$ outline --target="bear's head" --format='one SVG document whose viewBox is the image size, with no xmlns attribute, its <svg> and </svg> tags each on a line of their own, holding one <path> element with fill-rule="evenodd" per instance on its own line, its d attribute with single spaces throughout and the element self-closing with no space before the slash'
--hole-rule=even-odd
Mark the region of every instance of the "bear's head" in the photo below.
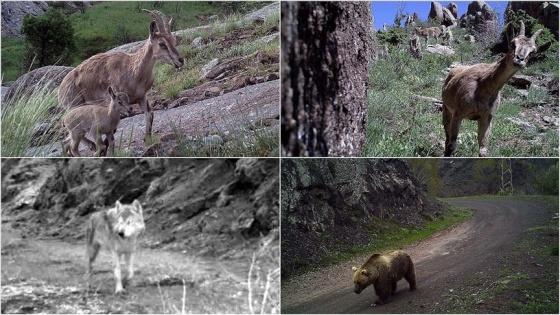
<svg viewBox="0 0 560 315">
<path fill-rule="evenodd" d="M 368 286 L 373 283 L 371 279 L 371 274 L 365 269 L 361 267 L 360 268 L 356 267 L 351 267 L 354 272 L 353 281 L 355 285 L 354 292 L 358 294 L 359 294 Z"/>
</svg>

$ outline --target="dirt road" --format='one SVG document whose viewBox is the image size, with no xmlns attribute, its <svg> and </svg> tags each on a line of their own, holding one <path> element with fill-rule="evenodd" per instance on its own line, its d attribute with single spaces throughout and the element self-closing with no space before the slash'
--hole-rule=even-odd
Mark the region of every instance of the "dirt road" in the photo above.
<svg viewBox="0 0 560 315">
<path fill-rule="evenodd" d="M 327 268 L 293 279 L 282 287 L 282 313 L 340 313 L 415 313 L 442 312 L 441 306 L 449 301 L 449 296 L 466 286 L 467 282 L 475 278 L 495 275 L 512 263 L 515 247 L 521 239 L 525 230 L 544 220 L 552 218 L 551 208 L 526 201 L 513 199 L 509 200 L 471 199 L 450 201 L 450 204 L 471 208 L 476 211 L 473 218 L 450 229 L 439 233 L 426 240 L 405 249 L 415 262 L 418 287 L 416 292 L 408 292 L 408 284 L 405 280 L 399 281 L 397 291 L 389 303 L 379 307 L 371 307 L 372 303 L 377 300 L 373 287 L 369 287 L 358 295 L 353 292 L 351 265 L 359 266 L 367 260 L 366 256 L 342 265 Z M 457 312 L 458 310 L 442 308 L 444 313 Z M 500 305 L 495 308 L 489 308 L 490 312 L 500 312 Z M 485 301 L 487 306 L 495 302 Z M 489 284 L 481 283 L 479 287 Z"/>
<path fill-rule="evenodd" d="M 187 252 L 176 252 L 145 248 L 140 250 L 135 259 L 135 279 L 126 287 L 126 294 L 114 295 L 115 285 L 112 257 L 108 251 L 102 250 L 95 262 L 92 289 L 88 292 L 83 277 L 85 270 L 85 249 L 83 244 L 69 241 L 21 238 L 15 230 L 7 228 L 3 223 L 2 230 L 2 253 L 1 257 L 2 269 L 2 313 L 153 313 L 248 313 L 251 309 L 249 302 L 251 300 L 253 309 L 272 311 L 279 308 L 270 309 L 270 289 L 267 296 L 264 292 L 267 276 L 264 266 L 259 266 L 258 255 L 253 268 L 250 252 L 245 258 L 226 260 L 197 258 L 195 254 Z M 253 269 L 251 283 L 248 283 L 249 269 Z"/>
</svg>

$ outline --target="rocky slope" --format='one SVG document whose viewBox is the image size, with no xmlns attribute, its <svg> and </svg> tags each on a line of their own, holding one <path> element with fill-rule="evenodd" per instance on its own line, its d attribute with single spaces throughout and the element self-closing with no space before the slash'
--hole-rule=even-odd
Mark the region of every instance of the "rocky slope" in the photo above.
<svg viewBox="0 0 560 315">
<path fill-rule="evenodd" d="M 425 218 L 435 216 L 442 208 L 435 199 L 427 194 L 422 183 L 413 176 L 407 163 L 401 160 L 366 159 L 283 159 L 282 164 L 281 184 L 282 254 L 283 269 L 297 266 L 298 261 L 313 264 L 318 262 L 327 255 L 356 246 L 369 245 L 372 241 L 372 236 L 383 228 L 383 220 L 395 220 L 403 225 L 422 226 Z"/>
<path fill-rule="evenodd" d="M 278 235 L 278 159 L 20 159 L 2 159 L 2 224 L 8 224 L 24 237 L 54 237 L 71 241 L 83 238 L 85 222 L 91 213 L 113 206 L 117 199 L 126 204 L 138 198 L 143 204 L 148 236 L 143 239 L 143 246 L 167 249 L 189 249 L 213 256 L 234 255 L 236 248 L 247 245 L 247 241 L 257 244 L 260 237 L 276 239 Z"/>
</svg>

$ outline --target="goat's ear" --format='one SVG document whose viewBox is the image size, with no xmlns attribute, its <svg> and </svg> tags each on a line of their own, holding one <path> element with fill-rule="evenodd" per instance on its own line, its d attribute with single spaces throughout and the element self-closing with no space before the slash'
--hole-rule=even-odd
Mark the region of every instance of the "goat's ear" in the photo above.
<svg viewBox="0 0 560 315">
<path fill-rule="evenodd" d="M 154 38 L 157 31 L 157 26 L 155 21 L 152 21 L 149 28 L 150 33 L 150 37 Z"/>
<path fill-rule="evenodd" d="M 539 53 L 545 51 L 549 49 L 552 43 L 551 41 L 550 41 L 546 43 L 537 47 L 537 52 Z"/>
<path fill-rule="evenodd" d="M 109 94 L 112 99 L 116 98 L 115 97 L 114 89 L 110 86 L 109 85 L 108 90 L 107 88 Z"/>
</svg>

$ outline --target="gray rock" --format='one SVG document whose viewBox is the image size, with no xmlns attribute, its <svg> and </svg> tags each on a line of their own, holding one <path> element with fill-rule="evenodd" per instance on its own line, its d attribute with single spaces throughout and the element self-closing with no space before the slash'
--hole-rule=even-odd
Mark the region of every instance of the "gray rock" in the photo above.
<svg viewBox="0 0 560 315">
<path fill-rule="evenodd" d="M 217 58 L 213 59 L 208 63 L 204 66 L 203 66 L 201 70 L 202 74 L 202 78 L 206 77 L 206 76 L 215 66 L 219 64 L 219 60 L 220 59 Z"/>
<path fill-rule="evenodd" d="M 432 53 L 441 55 L 446 56 L 450 56 L 455 54 L 454 50 L 448 46 L 445 46 L 438 44 L 434 45 L 429 45 L 426 49 L 426 51 Z"/>
<path fill-rule="evenodd" d="M 278 13 L 280 9 L 280 2 L 275 2 L 258 10 L 252 13 L 246 15 L 242 21 L 245 23 L 260 19 L 264 19 L 270 15 L 276 13 Z"/>
<path fill-rule="evenodd" d="M 8 89 L 4 98 L 6 102 L 12 101 L 24 96 L 28 96 L 38 89 L 45 88 L 49 90 L 57 89 L 63 79 L 73 68 L 64 66 L 46 66 L 34 70 L 19 77 Z"/>
<path fill-rule="evenodd" d="M 262 37 L 256 40 L 258 41 L 256 42 L 267 43 L 271 42 L 279 36 L 279 32 L 272 34 Z"/>
<path fill-rule="evenodd" d="M 191 45 L 196 48 L 197 47 L 199 47 L 203 45 L 203 39 L 202 37 L 198 37 L 196 38 L 192 41 Z"/>
</svg>

